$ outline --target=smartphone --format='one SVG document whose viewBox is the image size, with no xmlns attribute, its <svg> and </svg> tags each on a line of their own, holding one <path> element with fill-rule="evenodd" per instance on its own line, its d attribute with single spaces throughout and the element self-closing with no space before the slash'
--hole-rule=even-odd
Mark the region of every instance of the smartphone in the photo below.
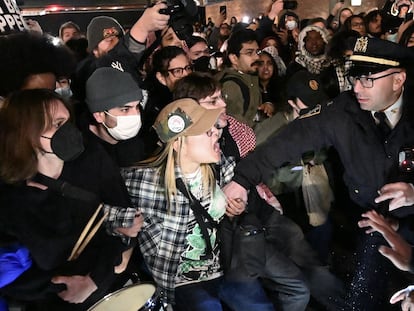
<svg viewBox="0 0 414 311">
<path fill-rule="evenodd" d="M 413 12 L 409 13 L 406 13 L 404 20 L 404 22 L 407 22 L 413 20 Z"/>
<path fill-rule="evenodd" d="M 219 11 L 220 9 L 220 14 L 224 16 L 225 20 L 227 17 L 227 9 L 226 5 L 221 5 Z"/>
</svg>

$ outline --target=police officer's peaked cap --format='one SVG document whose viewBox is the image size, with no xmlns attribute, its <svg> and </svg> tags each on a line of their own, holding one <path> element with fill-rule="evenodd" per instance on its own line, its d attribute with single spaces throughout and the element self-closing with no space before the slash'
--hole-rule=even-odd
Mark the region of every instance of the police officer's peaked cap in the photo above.
<svg viewBox="0 0 414 311">
<path fill-rule="evenodd" d="M 390 41 L 376 38 L 360 37 L 356 41 L 353 51 L 353 53 L 350 57 L 352 64 L 349 75 L 354 76 L 368 75 L 373 74 L 392 68 L 403 68 L 407 66 L 409 62 L 414 60 L 414 55 L 410 49 L 397 44 Z"/>
</svg>

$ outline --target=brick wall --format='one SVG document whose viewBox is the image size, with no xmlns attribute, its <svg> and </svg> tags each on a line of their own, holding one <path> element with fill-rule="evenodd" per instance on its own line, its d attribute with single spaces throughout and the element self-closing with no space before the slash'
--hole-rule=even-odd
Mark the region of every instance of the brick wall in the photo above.
<svg viewBox="0 0 414 311">
<path fill-rule="evenodd" d="M 231 16 L 236 16 L 240 22 L 243 16 L 247 15 L 251 17 L 257 16 L 261 13 L 265 12 L 271 3 L 271 0 L 232 0 L 230 1 L 222 1 L 219 3 L 211 4 L 206 6 L 206 17 L 212 16 L 213 20 L 217 20 L 219 13 L 219 9 L 220 5 L 227 5 L 227 11 L 228 23 Z M 325 18 L 327 17 L 331 9 L 336 2 L 336 0 L 299 0 L 298 8 L 296 11 L 301 18 L 311 18 L 321 16 Z M 365 12 L 373 8 L 382 7 L 386 0 L 362 0 L 363 5 L 359 7 L 352 7 L 355 13 Z M 350 0 L 345 0 L 345 6 L 351 7 L 350 4 Z"/>
</svg>

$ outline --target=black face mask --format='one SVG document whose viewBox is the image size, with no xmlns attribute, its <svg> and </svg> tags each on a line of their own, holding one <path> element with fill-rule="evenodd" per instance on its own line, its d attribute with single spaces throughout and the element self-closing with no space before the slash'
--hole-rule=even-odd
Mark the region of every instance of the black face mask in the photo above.
<svg viewBox="0 0 414 311">
<path fill-rule="evenodd" d="M 203 56 L 193 61 L 193 66 L 195 71 L 202 72 L 209 72 L 210 70 L 210 57 L 208 56 Z"/>
<path fill-rule="evenodd" d="M 66 162 L 76 159 L 84 150 L 83 140 L 81 132 L 70 122 L 67 122 L 58 129 L 52 137 L 40 136 L 51 140 L 51 146 L 52 152 L 43 151 L 46 153 L 50 153 L 54 154 L 62 160 Z"/>
</svg>

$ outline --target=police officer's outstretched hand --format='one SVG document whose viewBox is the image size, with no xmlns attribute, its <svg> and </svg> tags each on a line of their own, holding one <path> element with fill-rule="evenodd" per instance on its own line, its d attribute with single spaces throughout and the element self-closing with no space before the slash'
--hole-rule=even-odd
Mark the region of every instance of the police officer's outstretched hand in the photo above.
<svg viewBox="0 0 414 311">
<path fill-rule="evenodd" d="M 384 246 L 380 246 L 378 250 L 381 254 L 387 258 L 398 268 L 404 271 L 410 271 L 410 264 L 412 256 L 412 249 L 411 245 L 404 240 L 394 229 L 389 221 L 375 211 L 372 210 L 362 214 L 363 219 L 358 222 L 358 226 L 361 228 L 367 228 L 366 233 L 369 234 L 375 231 L 381 233 L 390 246 L 391 247 Z"/>
<path fill-rule="evenodd" d="M 390 301 L 391 304 L 394 304 L 400 301 L 402 301 L 401 305 L 401 309 L 404 311 L 414 311 L 414 295 L 413 286 L 408 286 L 408 287 L 395 293 L 391 298 Z"/>
<path fill-rule="evenodd" d="M 391 211 L 399 208 L 405 206 L 410 206 L 414 204 L 414 186 L 411 184 L 402 182 L 393 183 L 387 184 L 381 188 L 379 192 L 380 196 L 375 199 L 375 203 L 379 203 L 387 200 L 391 200 L 389 204 L 389 210 Z"/>
</svg>

